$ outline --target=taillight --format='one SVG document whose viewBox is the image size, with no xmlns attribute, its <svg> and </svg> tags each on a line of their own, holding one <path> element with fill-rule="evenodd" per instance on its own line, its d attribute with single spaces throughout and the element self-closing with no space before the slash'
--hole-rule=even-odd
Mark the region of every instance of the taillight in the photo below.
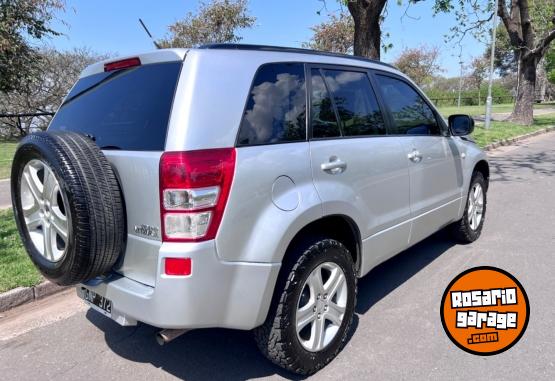
<svg viewBox="0 0 555 381">
<path fill-rule="evenodd" d="M 180 152 L 167 152 L 162 155 L 160 162 L 160 204 L 163 241 L 184 242 L 204 241 L 215 238 L 221 221 L 231 186 L 235 165 L 235 148 L 225 148 Z"/>
<path fill-rule="evenodd" d="M 137 57 L 132 57 L 134 58 L 130 58 L 122 60 L 112 62 L 104 64 L 104 70 L 105 72 L 117 70 L 124 69 L 141 65 L 141 60 Z"/>
</svg>

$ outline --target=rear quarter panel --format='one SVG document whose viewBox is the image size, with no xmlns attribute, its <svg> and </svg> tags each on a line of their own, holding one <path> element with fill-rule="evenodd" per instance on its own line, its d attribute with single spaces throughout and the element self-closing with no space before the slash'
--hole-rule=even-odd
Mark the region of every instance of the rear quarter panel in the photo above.
<svg viewBox="0 0 555 381">
<path fill-rule="evenodd" d="M 232 187 L 222 222 L 216 240 L 217 251 L 220 258 L 229 261 L 264 262 L 280 263 L 290 242 L 297 232 L 309 223 L 322 217 L 322 208 L 312 180 L 308 142 L 238 148 L 235 174 Z M 273 202 L 276 197 L 298 200 L 297 207 L 292 210 L 282 210 Z M 274 186 L 275 179 L 285 174 L 295 184 L 285 189 L 278 190 Z"/>
</svg>

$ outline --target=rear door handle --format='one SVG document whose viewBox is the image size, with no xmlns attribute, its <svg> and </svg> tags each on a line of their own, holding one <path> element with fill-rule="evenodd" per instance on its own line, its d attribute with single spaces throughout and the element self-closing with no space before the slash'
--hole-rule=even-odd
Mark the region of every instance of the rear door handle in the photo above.
<svg viewBox="0 0 555 381">
<path fill-rule="evenodd" d="M 339 174 L 345 171 L 347 167 L 347 163 L 341 160 L 335 156 L 331 156 L 333 157 L 330 157 L 329 162 L 321 164 L 321 169 L 325 172 L 334 175 Z"/>
<path fill-rule="evenodd" d="M 407 155 L 408 159 L 415 163 L 417 163 L 421 161 L 422 160 L 422 156 L 418 150 L 414 149 L 412 149 L 414 150 Z"/>
</svg>

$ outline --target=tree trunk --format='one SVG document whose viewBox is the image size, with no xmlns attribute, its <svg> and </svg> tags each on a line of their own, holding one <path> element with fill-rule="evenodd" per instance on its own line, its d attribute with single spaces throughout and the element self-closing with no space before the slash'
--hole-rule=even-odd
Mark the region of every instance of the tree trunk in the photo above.
<svg viewBox="0 0 555 381">
<path fill-rule="evenodd" d="M 547 77 L 547 73 L 545 67 L 546 63 L 545 62 L 545 57 L 543 57 L 536 66 L 536 77 L 535 94 L 535 98 L 536 102 L 544 102 L 546 93 L 548 80 Z"/>
<path fill-rule="evenodd" d="M 535 97 L 536 67 L 537 63 L 535 56 L 531 57 L 523 54 L 523 57 L 520 62 L 519 87 L 513 112 L 510 118 L 511 121 L 521 124 L 530 125 L 533 123 L 533 108 Z"/>
<path fill-rule="evenodd" d="M 355 30 L 354 35 L 354 55 L 380 60 L 381 40 L 381 32 L 380 17 L 387 0 L 360 0 L 348 3 L 348 8 L 353 18 Z"/>
</svg>

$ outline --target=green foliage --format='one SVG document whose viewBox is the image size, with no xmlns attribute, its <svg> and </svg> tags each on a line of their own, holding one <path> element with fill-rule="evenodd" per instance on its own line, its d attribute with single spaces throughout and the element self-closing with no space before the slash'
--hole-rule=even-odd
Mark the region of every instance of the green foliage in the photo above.
<svg viewBox="0 0 555 381">
<path fill-rule="evenodd" d="M 436 106 L 440 107 L 443 106 L 451 106 L 456 104 L 458 99 L 458 87 L 454 87 L 450 89 L 442 89 L 434 86 L 424 90 L 426 95 L 435 102 Z M 480 94 L 481 99 L 480 104 L 484 105 L 487 93 L 487 85 L 483 84 L 478 92 L 478 89 L 465 90 L 461 92 L 461 105 L 468 106 L 478 105 L 478 98 Z M 510 90 L 497 83 L 492 86 L 492 97 L 498 102 L 504 103 L 511 102 L 512 98 L 512 94 Z M 458 83 L 458 79 L 454 82 Z"/>
<path fill-rule="evenodd" d="M 439 50 L 437 47 L 430 47 L 422 45 L 422 46 L 415 48 L 405 49 L 393 63 L 397 68 L 407 75 L 420 86 L 427 84 L 431 79 L 442 71 L 440 65 L 438 64 Z"/>
<path fill-rule="evenodd" d="M 514 48 L 512 47 L 506 28 L 501 24 L 496 31 L 496 43 L 494 55 L 494 65 L 500 76 L 504 77 L 517 72 L 518 63 Z M 491 44 L 489 44 L 484 53 L 486 56 L 491 50 Z"/>
<path fill-rule="evenodd" d="M 189 12 L 184 19 L 176 22 L 169 26 L 169 35 L 157 42 L 160 46 L 165 48 L 172 47 L 185 48 L 198 46 L 203 44 L 214 43 L 233 43 L 241 41 L 242 37 L 238 36 L 238 30 L 253 27 L 256 21 L 255 17 L 249 15 L 247 0 L 212 0 L 208 3 L 202 3 L 196 13 Z"/>
<path fill-rule="evenodd" d="M 479 146 L 483 147 L 494 142 L 498 142 L 507 139 L 512 138 L 542 129 L 555 124 L 555 114 L 546 114 L 534 118 L 534 123 L 530 126 L 526 126 L 505 121 L 501 122 L 497 121 L 492 122 L 491 128 L 486 130 L 482 125 L 477 125 L 472 135 Z"/>
<path fill-rule="evenodd" d="M 464 114 L 469 115 L 474 117 L 477 116 L 485 115 L 485 105 L 484 104 L 480 105 L 464 106 L 459 107 L 455 105 L 449 106 L 443 106 L 438 108 L 438 110 L 442 116 L 446 118 L 451 115 L 456 114 Z M 494 103 L 492 106 L 492 113 L 509 113 L 513 111 L 514 105 L 513 103 L 506 103 L 502 104 Z"/>
<path fill-rule="evenodd" d="M 303 47 L 323 51 L 327 51 L 346 54 L 352 54 L 354 42 L 354 22 L 352 16 L 346 13 L 340 13 L 339 16 L 332 14 L 329 19 L 311 28 L 313 35 L 310 41 L 306 43 L 303 43 Z"/>
<path fill-rule="evenodd" d="M 555 48 L 552 47 L 546 54 L 545 57 L 545 67 L 547 74 L 547 78 L 550 83 L 555 84 Z"/>
<path fill-rule="evenodd" d="M 65 4 L 64 0 L 0 0 L 0 92 L 6 93 L 20 88 L 40 70 L 40 57 L 32 41 L 40 40 L 46 37 L 61 35 L 50 27 L 50 23 L 54 17 L 55 11 L 63 9 Z"/>
<path fill-rule="evenodd" d="M 23 248 L 15 223 L 12 210 L 0 211 L 0 292 L 4 292 L 11 289 L 22 286 L 32 286 L 41 282 L 42 278 L 34 266 Z"/>
<path fill-rule="evenodd" d="M 450 34 L 447 36 L 448 40 L 461 40 L 469 33 L 479 40 L 489 39 L 489 35 L 491 32 L 491 20 L 493 15 L 495 2 L 492 0 L 435 0 L 433 9 L 435 13 L 453 13 L 455 17 L 455 21 L 454 25 L 450 30 Z M 530 1 L 529 6 L 530 20 L 532 24 L 532 28 L 536 38 L 535 44 L 546 35 L 553 27 L 552 19 L 555 14 L 555 2 L 551 0 L 541 0 L 537 1 Z M 499 44 L 500 63 L 508 63 L 509 56 L 501 57 L 505 54 L 511 54 L 510 51 L 520 47 L 512 45 L 503 22 L 501 22 L 497 31 L 498 44 Z M 514 12 L 509 9 L 509 21 L 516 21 L 521 26 L 519 19 L 520 12 L 519 7 L 524 6 L 519 2 L 512 4 L 508 2 L 511 7 L 515 7 Z M 422 0 L 409 0 L 413 2 L 418 2 Z"/>
</svg>

